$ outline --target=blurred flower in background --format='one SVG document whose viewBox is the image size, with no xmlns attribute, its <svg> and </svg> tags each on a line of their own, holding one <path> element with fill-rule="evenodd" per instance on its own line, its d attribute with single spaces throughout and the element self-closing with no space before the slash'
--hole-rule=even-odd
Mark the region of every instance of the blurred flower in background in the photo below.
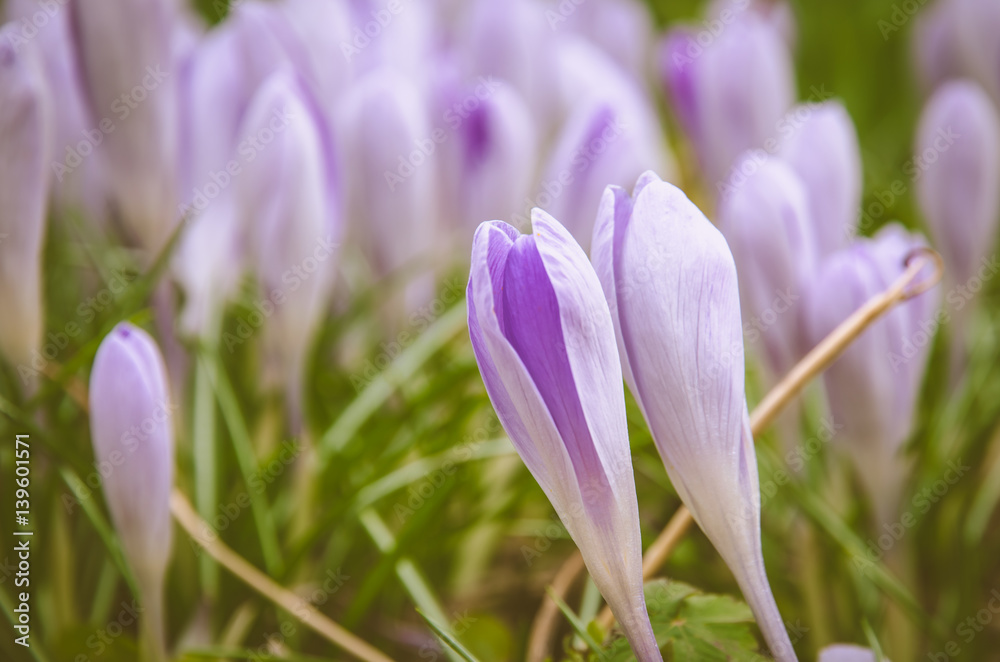
<svg viewBox="0 0 1000 662">
<path fill-rule="evenodd" d="M 997 569 L 973 553 L 999 545 L 989 526 L 1000 502 L 999 402 L 988 368 L 996 363 L 996 250 L 1000 203 L 1000 4 L 993 0 L 845 2 L 815 7 L 767 0 L 238 0 L 7 0 L 0 37 L 0 354 L 0 422 L 29 430 L 43 448 L 32 490 L 68 505 L 43 532 L 67 550 L 47 557 L 39 641 L 58 660 L 133 587 L 144 596 L 146 655 L 328 655 L 325 641 L 283 627 L 302 618 L 348 655 L 384 662 L 380 652 L 345 644 L 333 620 L 397 658 L 459 655 L 449 635 L 486 660 L 634 654 L 642 659 L 756 656 L 761 636 L 777 659 L 872 660 L 872 651 L 831 641 L 884 639 L 894 660 L 918 645 L 946 646 L 941 621 L 981 609 L 981 583 Z M 813 387 L 788 400 L 775 434 L 751 429 L 748 408 L 931 245 L 944 255 L 945 286 L 904 302 L 867 328 Z M 208 540 L 225 541 L 247 564 L 223 577 L 198 540 L 172 548 L 168 497 L 191 491 Z M 978 464 L 947 507 L 921 513 L 919 537 L 898 538 L 911 490 L 919 496 L 964 452 Z M 106 511 L 83 504 L 75 478 L 122 455 L 129 469 L 101 475 Z M 708 539 L 670 529 L 651 541 L 683 501 Z M 917 579 L 893 564 L 920 541 L 922 568 L 948 568 Z M 884 531 L 899 545 L 888 570 L 856 573 L 856 559 L 880 563 Z M 880 591 L 920 623 L 920 632 L 895 630 Z M 643 568 L 643 537 L 649 551 L 675 550 L 664 567 Z M 139 587 L 120 583 L 119 545 Z M 815 445 L 816 429 L 837 431 L 830 451 Z M 988 631 L 968 646 L 991 652 L 997 638 Z M 553 506 L 563 524 L 534 535 Z M 604 596 L 621 631 L 597 615 Z M 114 656 L 135 653 L 128 627 Z M 951 345 L 950 365 L 936 338 L 942 327 Z M 574 579 L 586 566 L 593 581 L 578 591 Z M 340 563 L 353 580 L 325 581 Z M 642 584 L 644 570 L 672 578 Z M 413 606 L 443 635 L 434 639 Z M 156 421 L 137 445 L 130 434 Z M 93 454 L 78 437 L 89 426 Z M 694 584 L 745 598 L 702 593 Z M 246 579 L 259 565 L 271 578 Z"/>
</svg>

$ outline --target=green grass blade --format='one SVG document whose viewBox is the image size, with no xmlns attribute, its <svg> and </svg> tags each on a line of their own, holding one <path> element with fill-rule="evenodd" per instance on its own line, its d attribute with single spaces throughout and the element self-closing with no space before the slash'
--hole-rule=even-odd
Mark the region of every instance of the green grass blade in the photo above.
<svg viewBox="0 0 1000 662">
<path fill-rule="evenodd" d="M 599 655 L 603 653 L 601 646 L 595 641 L 583 622 L 561 598 L 549 587 L 546 588 L 547 593 L 566 618 L 577 635 L 591 650 Z"/>
<path fill-rule="evenodd" d="M 332 458 L 345 447 L 361 427 L 386 401 L 400 384 L 411 378 L 420 367 L 466 326 L 466 309 L 464 301 L 447 312 L 433 324 L 409 347 L 404 351 L 354 399 L 322 437 L 318 444 L 315 469 L 316 475 L 322 475 Z"/>
<path fill-rule="evenodd" d="M 212 361 L 212 373 L 216 398 L 230 434 L 240 470 L 251 500 L 251 509 L 255 522 L 266 568 L 272 576 L 281 575 L 284 570 L 276 529 L 266 491 L 253 489 L 249 478 L 259 469 L 251 438 L 231 384 L 216 353 Z"/>
<path fill-rule="evenodd" d="M 466 648 L 450 633 L 442 627 L 433 619 L 429 618 L 419 607 L 417 611 L 424 619 L 432 630 L 437 634 L 437 636 L 466 662 L 479 662 L 475 656 Z"/>
</svg>

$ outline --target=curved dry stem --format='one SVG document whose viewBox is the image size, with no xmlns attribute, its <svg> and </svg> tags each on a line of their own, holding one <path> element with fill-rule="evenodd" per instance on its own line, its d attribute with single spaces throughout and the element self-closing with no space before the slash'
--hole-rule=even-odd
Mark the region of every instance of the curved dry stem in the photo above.
<svg viewBox="0 0 1000 662">
<path fill-rule="evenodd" d="M 560 611 L 548 592 L 542 599 L 542 604 L 532 624 L 528 644 L 526 658 L 527 662 L 543 662 L 549 655 L 552 634 L 558 621 Z M 581 553 L 577 549 L 563 564 L 551 584 L 552 591 L 561 597 L 565 596 L 577 577 L 581 574 L 585 567 Z"/>
<path fill-rule="evenodd" d="M 906 256 L 904 273 L 884 291 L 870 299 L 836 328 L 804 357 L 765 397 L 750 415 L 751 430 L 755 437 L 765 430 L 786 405 L 815 377 L 828 367 L 862 332 L 894 306 L 929 290 L 941 280 L 945 267 L 941 256 L 930 248 L 918 248 Z M 683 504 L 675 513 L 661 534 L 647 550 L 643 562 L 643 579 L 649 579 L 655 575 L 664 564 L 693 521 L 690 511 Z M 606 605 L 596 620 L 606 631 L 614 625 L 614 616 Z M 918 281 L 918 277 L 929 265 L 935 268 L 930 276 Z"/>
<path fill-rule="evenodd" d="M 171 496 L 171 510 L 176 520 L 186 531 L 213 559 L 263 596 L 297 618 L 305 625 L 335 645 L 358 659 L 370 662 L 391 662 L 390 658 L 322 614 L 308 602 L 278 585 L 220 541 L 216 536 L 204 536 L 204 532 L 210 530 L 208 524 L 201 519 L 183 494 L 175 488 Z"/>
</svg>

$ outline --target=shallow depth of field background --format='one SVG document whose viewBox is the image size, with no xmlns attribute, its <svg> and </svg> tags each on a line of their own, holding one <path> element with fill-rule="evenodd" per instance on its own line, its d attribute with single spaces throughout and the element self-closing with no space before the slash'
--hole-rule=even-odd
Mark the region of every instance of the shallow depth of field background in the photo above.
<svg viewBox="0 0 1000 662">
<path fill-rule="evenodd" d="M 267 568 L 253 512 L 238 505 L 248 487 L 230 439 L 234 425 L 245 425 L 257 450 L 257 480 L 262 480 L 281 558 L 269 567 L 272 578 L 309 596 L 327 582 L 319 603 L 322 611 L 395 659 L 445 659 L 398 574 L 415 567 L 461 641 L 482 660 L 522 660 L 530 625 L 552 576 L 575 547 L 559 530 L 552 508 L 509 445 L 492 412 L 468 342 L 463 296 L 468 272 L 456 268 L 423 319 L 411 322 L 400 360 L 385 372 L 370 369 L 398 353 L 378 331 L 380 306 L 400 288 L 400 279 L 339 302 L 315 341 L 304 394 L 306 426 L 313 441 L 332 434 L 343 446 L 327 467 L 317 493 L 305 493 L 297 465 L 278 461 L 285 441 L 281 395 L 259 396 L 256 337 L 218 353 L 235 401 L 217 416 L 219 519 L 214 523 L 223 540 L 257 567 Z M 909 591 L 918 606 L 919 660 L 955 641 L 959 660 L 1000 660 L 1000 613 L 967 640 L 958 629 L 1000 590 L 1000 342 L 1000 287 L 991 279 L 977 298 L 980 309 L 968 377 L 961 391 L 951 393 L 942 365 L 947 350 L 939 340 L 932 356 L 911 448 L 915 466 L 903 509 L 912 508 L 917 520 L 894 545 L 905 545 L 915 562 Z M 3 363 L 0 376 L 0 595 L 11 602 L 13 434 L 32 433 L 33 465 L 32 507 L 37 547 L 32 559 L 33 645 L 39 660 L 117 662 L 135 659 L 134 628 L 126 628 L 98 652 L 87 641 L 114 621 L 132 597 L 109 552 L 109 539 L 70 493 L 63 466 L 84 477 L 94 469 L 86 415 L 66 392 L 66 385 L 45 381 L 34 399 L 23 393 L 15 370 Z M 770 582 L 801 659 L 813 660 L 818 646 L 838 640 L 868 645 L 865 622 L 877 637 L 884 629 L 885 596 L 854 553 L 885 532 L 870 530 L 867 507 L 825 444 L 813 444 L 801 482 L 775 485 L 782 454 L 768 433 L 758 439 L 763 511 L 764 550 Z M 921 227 L 906 166 L 921 105 L 910 53 L 910 19 L 884 38 L 878 23 L 902 16 L 920 0 L 793 0 L 798 29 L 795 57 L 800 101 L 819 93 L 842 98 L 857 127 L 864 162 L 865 208 L 875 201 L 885 206 L 865 234 L 894 219 L 913 229 Z M 192 641 L 186 659 L 260 659 L 282 650 L 290 660 L 334 660 L 347 658 L 222 569 L 214 594 L 202 584 L 197 547 L 176 527 L 167 596 L 170 639 Z M 98 288 L 97 266 L 122 268 L 136 280 L 59 354 L 58 362 L 84 384 L 100 337 L 124 317 L 152 329 L 142 270 L 113 242 L 74 219 L 52 219 L 45 249 L 46 329 L 61 330 Z M 632 396 L 626 396 L 644 542 L 651 542 L 679 505 Z M 708 592 L 739 595 L 730 573 L 701 532 L 692 528 L 662 573 Z M 177 486 L 192 495 L 191 388 L 185 388 L 177 419 Z M 910 505 L 914 494 L 940 480 L 953 459 L 971 469 L 923 514 Z M 651 0 L 652 20 L 662 27 L 677 19 L 700 20 L 701 3 L 688 0 Z M 576 611 L 595 609 L 594 593 L 580 581 L 567 600 Z M 819 437 L 822 426 L 812 392 L 801 440 Z M 33 659 L 12 643 L 5 617 L 0 659 Z M 233 331 L 252 309 L 234 305 L 224 320 L 223 331 Z M 792 528 L 804 521 L 813 533 L 811 550 L 797 546 Z M 807 592 L 801 582 L 806 554 L 820 572 Z M 667 132 L 680 160 L 692 158 L 675 126 Z M 751 408 L 764 395 L 752 373 L 747 384 Z M 377 373 L 397 387 L 388 392 L 369 387 Z M 103 498 L 96 491 L 86 506 L 107 517 Z M 198 0 L 203 14 L 218 20 L 218 3 Z M 902 197 L 887 192 L 897 180 L 908 189 Z M 693 184 L 688 193 L 699 203 L 709 198 Z M 559 638 L 573 633 L 562 621 Z"/>
</svg>

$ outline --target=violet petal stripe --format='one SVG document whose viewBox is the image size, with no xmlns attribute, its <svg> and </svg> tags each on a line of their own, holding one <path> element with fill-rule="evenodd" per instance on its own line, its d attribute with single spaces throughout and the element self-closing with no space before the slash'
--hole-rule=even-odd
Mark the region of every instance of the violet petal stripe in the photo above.
<svg viewBox="0 0 1000 662">
<path fill-rule="evenodd" d="M 642 592 L 641 551 L 637 504 L 628 442 L 621 374 L 612 321 L 597 277 L 581 248 L 558 222 L 539 210 L 533 212 L 534 234 L 522 235 L 501 221 L 481 224 L 474 241 L 468 296 L 470 336 L 487 391 L 501 421 L 524 462 L 544 490 L 582 554 L 593 579 L 620 622 L 637 656 L 644 661 L 661 659 L 649 621 Z"/>
</svg>

